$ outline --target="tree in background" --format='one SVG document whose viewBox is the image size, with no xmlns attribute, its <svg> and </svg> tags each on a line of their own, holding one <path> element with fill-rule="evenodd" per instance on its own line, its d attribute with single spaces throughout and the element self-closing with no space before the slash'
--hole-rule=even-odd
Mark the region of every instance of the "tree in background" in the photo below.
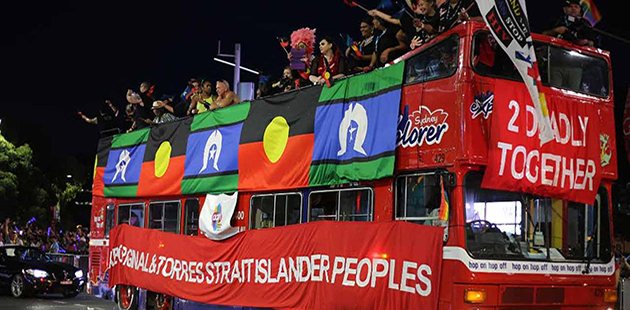
<svg viewBox="0 0 630 310">
<path fill-rule="evenodd" d="M 50 225 L 53 214 L 50 206 L 60 205 L 61 209 L 62 219 L 64 214 L 68 214 L 67 219 L 72 222 L 70 207 L 77 194 L 81 189 L 81 184 L 71 183 L 66 180 L 55 182 L 38 168 L 33 163 L 33 152 L 29 145 L 25 144 L 17 147 L 5 138 L 0 131 L 0 219 L 9 218 L 16 219 L 20 224 L 34 217 L 41 226 L 45 227 Z M 69 228 L 76 224 L 64 220 L 64 227 Z"/>
</svg>

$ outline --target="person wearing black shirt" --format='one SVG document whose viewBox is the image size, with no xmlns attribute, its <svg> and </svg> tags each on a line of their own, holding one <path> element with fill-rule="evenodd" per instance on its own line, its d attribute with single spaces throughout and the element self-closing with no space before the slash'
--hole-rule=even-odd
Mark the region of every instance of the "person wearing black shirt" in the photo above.
<svg viewBox="0 0 630 310">
<path fill-rule="evenodd" d="M 543 32 L 543 34 L 560 38 L 574 43 L 580 45 L 594 46 L 595 37 L 590 24 L 586 19 L 582 18 L 582 9 L 579 3 L 579 0 L 566 0 L 564 7 L 564 15 L 554 23 L 553 28 Z"/>
<path fill-rule="evenodd" d="M 348 59 L 350 70 L 356 72 L 362 70 L 370 65 L 372 55 L 375 49 L 375 43 L 374 28 L 371 17 L 365 17 L 360 24 L 360 30 L 363 40 L 357 43 L 357 48 L 360 54 L 359 56 L 351 47 L 347 47 L 345 54 Z"/>
<path fill-rule="evenodd" d="M 377 30 L 381 31 L 381 34 L 375 38 L 375 48 L 370 65 L 372 67 L 381 67 L 397 58 L 401 56 L 406 52 L 408 48 L 405 42 L 406 37 L 400 28 L 387 22 L 378 16 L 374 16 L 373 23 Z"/>
<path fill-rule="evenodd" d="M 442 33 L 465 21 L 471 20 L 478 21 L 483 21 L 479 9 L 473 0 L 447 0 L 438 7 L 439 16 L 439 33 Z"/>
<path fill-rule="evenodd" d="M 435 0 L 420 0 L 418 3 L 420 8 L 424 13 L 423 17 L 414 29 L 416 30 L 414 34 L 410 43 L 410 48 L 413 49 L 427 42 L 433 38 L 437 33 L 439 26 L 439 15 L 436 10 L 435 4 Z"/>
</svg>

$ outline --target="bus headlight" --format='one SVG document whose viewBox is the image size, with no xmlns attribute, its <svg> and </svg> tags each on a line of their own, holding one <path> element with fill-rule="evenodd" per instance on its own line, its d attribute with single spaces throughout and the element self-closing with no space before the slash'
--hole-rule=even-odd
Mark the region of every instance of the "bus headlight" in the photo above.
<svg viewBox="0 0 630 310">
<path fill-rule="evenodd" d="M 75 275 L 75 278 L 82 278 L 83 276 L 83 271 L 81 270 L 77 270 L 74 275 Z"/>
<path fill-rule="evenodd" d="M 466 303 L 470 303 L 477 304 L 485 302 L 486 298 L 486 292 L 483 290 L 466 289 L 464 293 L 464 300 Z"/>
<path fill-rule="evenodd" d="M 616 303 L 618 299 L 617 290 L 615 289 L 605 289 L 604 294 L 604 302 L 609 303 Z"/>
</svg>

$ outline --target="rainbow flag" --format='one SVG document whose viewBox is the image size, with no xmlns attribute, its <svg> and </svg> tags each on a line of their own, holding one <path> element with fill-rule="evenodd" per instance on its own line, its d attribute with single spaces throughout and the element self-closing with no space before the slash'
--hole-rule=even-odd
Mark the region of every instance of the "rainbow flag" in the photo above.
<svg viewBox="0 0 630 310">
<path fill-rule="evenodd" d="M 441 177 L 440 180 L 442 195 L 440 202 L 439 217 L 440 220 L 444 221 L 448 221 L 449 215 L 450 201 L 449 203 L 448 195 L 445 189 L 443 182 L 443 177 Z"/>
<path fill-rule="evenodd" d="M 602 18 L 602 17 L 593 0 L 580 0 L 580 4 L 582 8 L 584 18 L 588 20 L 592 26 L 595 26 Z"/>
</svg>

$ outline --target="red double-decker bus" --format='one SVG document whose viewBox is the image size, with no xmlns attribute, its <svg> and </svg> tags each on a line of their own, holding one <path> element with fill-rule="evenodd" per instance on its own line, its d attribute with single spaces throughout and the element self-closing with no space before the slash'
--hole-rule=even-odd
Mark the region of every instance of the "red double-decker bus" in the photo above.
<svg viewBox="0 0 630 310">
<path fill-rule="evenodd" d="M 406 221 L 418 224 L 444 227 L 443 257 L 440 278 L 435 286 L 439 309 L 607 309 L 613 307 L 617 297 L 614 259 L 612 251 L 611 185 L 617 176 L 613 108 L 612 73 L 609 53 L 599 49 L 577 46 L 565 41 L 541 35 L 533 35 L 545 95 L 550 104 L 562 102 L 569 112 L 550 114 L 556 150 L 546 151 L 531 150 L 519 145 L 519 140 L 496 143 L 497 128 L 499 104 L 505 105 L 506 133 L 535 136 L 536 124 L 520 129 L 518 119 L 534 109 L 518 99 L 504 101 L 505 89 L 524 89 L 522 80 L 509 59 L 493 41 L 484 23 L 467 22 L 441 35 L 422 47 L 403 56 L 405 66 L 398 129 L 394 177 L 337 186 L 254 192 L 240 192 L 232 223 L 241 230 L 261 229 L 323 220 L 342 221 Z M 129 286 L 108 287 L 109 230 L 121 223 L 178 234 L 197 235 L 199 215 L 205 196 L 186 196 L 125 198 L 94 196 L 91 225 L 89 293 L 115 299 L 122 309 L 145 308 L 210 309 L 224 307 L 197 303 Z M 518 183 L 541 183 L 550 186 L 539 195 L 519 186 L 489 184 L 507 176 Z M 438 215 L 444 191 L 450 203 L 448 221 Z M 498 156 L 497 176 L 489 175 L 491 154 Z M 587 153 L 597 155 L 597 160 L 582 158 L 574 149 L 588 149 Z M 596 119 L 579 113 L 585 106 L 595 111 Z M 584 200 L 581 191 L 590 191 L 591 203 L 572 202 Z M 595 144 L 589 138 L 593 135 L 598 138 Z"/>
</svg>

